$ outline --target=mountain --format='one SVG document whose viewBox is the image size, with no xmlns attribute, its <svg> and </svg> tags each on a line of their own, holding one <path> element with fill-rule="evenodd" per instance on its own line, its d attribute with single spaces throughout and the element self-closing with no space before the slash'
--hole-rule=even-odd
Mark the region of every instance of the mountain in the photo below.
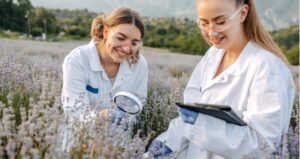
<svg viewBox="0 0 300 159">
<path fill-rule="evenodd" d="M 195 0 L 149 0 L 145 1 L 141 0 L 84 0 L 86 1 L 78 0 L 50 0 L 52 1 L 44 0 L 30 0 L 33 6 L 38 7 L 66 9 L 83 9 L 85 8 L 91 11 L 99 13 L 102 12 L 107 12 L 119 7 L 124 6 L 129 7 L 133 9 L 138 11 L 142 16 L 153 17 L 169 17 L 173 16 L 178 17 L 186 17 L 190 19 L 195 19 L 197 15 L 195 5 Z M 299 0 L 256 0 L 256 5 L 264 25 L 268 30 L 275 30 L 297 24 L 299 24 Z"/>
</svg>

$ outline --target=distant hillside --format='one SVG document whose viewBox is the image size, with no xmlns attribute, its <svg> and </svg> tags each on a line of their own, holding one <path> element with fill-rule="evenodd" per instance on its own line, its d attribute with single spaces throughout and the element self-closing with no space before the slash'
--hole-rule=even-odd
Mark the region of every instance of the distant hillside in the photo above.
<svg viewBox="0 0 300 159">
<path fill-rule="evenodd" d="M 190 54 L 204 54 L 209 47 L 200 34 L 199 30 L 194 21 L 186 19 L 165 17 L 166 18 L 144 18 L 143 20 L 145 23 L 146 31 L 145 36 L 143 39 L 144 45 L 157 48 L 165 48 L 171 51 L 176 52 L 180 52 Z M 64 32 L 72 38 L 79 35 L 81 36 L 77 38 L 88 38 L 90 28 L 90 24 L 93 17 L 97 15 L 96 13 L 88 12 L 88 10 L 64 10 L 54 9 L 56 10 L 49 10 L 56 16 L 59 26 L 65 26 L 59 30 Z M 290 62 L 294 65 L 299 65 L 299 25 L 297 25 L 270 32 L 274 39 L 283 51 L 287 56 Z"/>
<path fill-rule="evenodd" d="M 42 0 L 31 0 L 32 6 L 43 6 L 47 8 L 51 8 L 70 9 L 86 8 L 91 11 L 99 13 L 100 12 L 105 12 L 110 11 L 121 6 L 125 6 L 130 7 L 136 10 L 141 13 L 141 15 L 149 17 L 187 17 L 194 20 L 197 15 L 195 7 L 195 0 L 162 0 L 150 0 L 144 1 L 138 0 L 134 1 L 130 0 L 86 0 L 83 2 L 80 0 L 51 0 L 51 2 L 46 1 Z M 289 26 L 299 24 L 299 0 L 256 0 L 257 4 L 257 7 L 262 18 L 263 23 L 268 30 L 275 30 L 280 28 L 284 28 Z"/>
<path fill-rule="evenodd" d="M 285 53 L 289 60 L 291 64 L 295 65 L 299 65 L 299 25 L 298 25 L 275 31 L 271 33 L 274 39 L 279 45 L 283 52 Z"/>
</svg>

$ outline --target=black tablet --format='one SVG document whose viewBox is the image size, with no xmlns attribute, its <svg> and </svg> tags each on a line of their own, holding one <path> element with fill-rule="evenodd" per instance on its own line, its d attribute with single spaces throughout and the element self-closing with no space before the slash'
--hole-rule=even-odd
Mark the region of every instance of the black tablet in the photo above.
<svg viewBox="0 0 300 159">
<path fill-rule="evenodd" d="M 215 117 L 223 120 L 229 123 L 235 124 L 241 126 L 246 126 L 247 124 L 232 110 L 229 106 L 223 105 L 217 105 L 198 103 L 192 104 L 188 104 L 178 103 L 177 101 L 176 105 L 180 107 L 195 111 L 201 113 Z"/>
</svg>

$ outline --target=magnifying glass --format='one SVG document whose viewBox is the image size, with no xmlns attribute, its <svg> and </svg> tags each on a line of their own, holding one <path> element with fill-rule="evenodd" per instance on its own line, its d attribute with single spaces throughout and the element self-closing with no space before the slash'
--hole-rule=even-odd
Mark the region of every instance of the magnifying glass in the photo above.
<svg viewBox="0 0 300 159">
<path fill-rule="evenodd" d="M 118 108 L 123 111 L 130 114 L 134 115 L 140 113 L 142 109 L 142 104 L 138 97 L 133 94 L 132 94 L 128 92 L 122 92 L 124 91 L 116 93 L 114 97 L 113 96 L 113 101 Z"/>
</svg>

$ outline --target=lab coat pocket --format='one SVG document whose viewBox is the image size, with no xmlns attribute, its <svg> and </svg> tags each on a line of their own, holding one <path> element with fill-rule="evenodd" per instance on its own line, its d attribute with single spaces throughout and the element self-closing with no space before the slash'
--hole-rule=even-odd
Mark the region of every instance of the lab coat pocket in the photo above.
<svg viewBox="0 0 300 159">
<path fill-rule="evenodd" d="M 94 87 L 89 85 L 87 85 L 86 88 L 89 99 L 89 104 L 92 105 L 96 105 L 98 103 L 97 99 L 99 99 L 99 95 L 100 93 L 99 88 Z"/>
<path fill-rule="evenodd" d="M 98 88 L 95 88 L 89 85 L 87 85 L 86 88 L 87 91 L 95 94 L 98 94 L 99 92 Z"/>
</svg>

